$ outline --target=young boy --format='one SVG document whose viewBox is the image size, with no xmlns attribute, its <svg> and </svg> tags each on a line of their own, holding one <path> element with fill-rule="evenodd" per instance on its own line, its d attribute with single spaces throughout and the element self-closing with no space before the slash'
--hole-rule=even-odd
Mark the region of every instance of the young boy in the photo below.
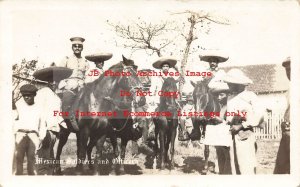
<svg viewBox="0 0 300 187">
<path fill-rule="evenodd" d="M 25 153 L 27 156 L 27 167 L 28 175 L 35 175 L 36 173 L 34 166 L 35 166 L 35 156 L 40 144 L 41 140 L 43 140 L 46 135 L 46 125 L 41 119 L 41 114 L 39 106 L 35 104 L 34 99 L 36 95 L 37 89 L 35 86 L 28 84 L 21 86 L 20 91 L 23 97 L 16 104 L 17 113 L 17 117 L 14 129 L 15 130 L 16 156 L 16 162 L 17 166 L 16 171 L 16 175 L 23 175 L 23 164 Z"/>
</svg>

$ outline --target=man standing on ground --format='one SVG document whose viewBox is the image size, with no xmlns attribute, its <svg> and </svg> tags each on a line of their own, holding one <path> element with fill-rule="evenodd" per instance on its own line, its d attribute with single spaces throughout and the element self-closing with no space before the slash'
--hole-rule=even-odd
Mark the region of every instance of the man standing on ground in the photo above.
<svg viewBox="0 0 300 187">
<path fill-rule="evenodd" d="M 274 171 L 274 174 L 290 174 L 290 105 L 289 92 L 288 90 L 287 95 L 288 106 L 287 108 L 284 115 L 284 120 L 281 124 L 282 133 L 282 137 L 277 155 L 276 163 Z M 282 64 L 286 71 L 287 78 L 290 80 L 290 62 L 291 64 L 290 58 L 287 58 Z"/>
</svg>

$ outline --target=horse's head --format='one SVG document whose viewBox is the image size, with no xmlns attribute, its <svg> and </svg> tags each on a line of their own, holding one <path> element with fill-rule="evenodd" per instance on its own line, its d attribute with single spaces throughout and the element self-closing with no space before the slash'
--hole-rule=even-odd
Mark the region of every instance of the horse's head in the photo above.
<svg viewBox="0 0 300 187">
<path fill-rule="evenodd" d="M 176 99 L 175 95 L 171 96 L 161 95 L 160 98 L 160 103 L 161 109 L 162 109 L 173 112 L 177 110 L 179 106 L 178 105 L 176 101 Z M 177 88 L 175 79 L 171 77 L 169 77 L 165 79 L 163 84 L 162 87 L 161 91 L 164 93 L 177 93 Z"/>
<path fill-rule="evenodd" d="M 137 75 L 136 68 L 137 66 L 135 65 L 133 60 L 125 58 L 122 54 L 123 61 L 109 68 L 109 70 L 110 70 L 115 73 L 117 72 L 122 74 L 122 75 L 117 77 L 116 80 L 117 85 L 124 90 L 129 90 L 133 92 L 135 88 L 141 88 L 142 86 L 142 84 L 140 80 Z"/>
<path fill-rule="evenodd" d="M 202 81 L 197 81 L 196 83 L 192 81 L 191 82 L 191 83 L 194 87 L 193 95 L 194 101 L 195 111 L 200 112 L 205 112 L 205 111 L 209 112 L 211 111 L 207 111 L 207 107 L 208 108 L 212 98 L 210 94 L 209 93 L 208 81 L 205 79 Z M 200 120 L 205 118 L 204 116 L 202 117 L 200 116 L 196 118 Z"/>
</svg>

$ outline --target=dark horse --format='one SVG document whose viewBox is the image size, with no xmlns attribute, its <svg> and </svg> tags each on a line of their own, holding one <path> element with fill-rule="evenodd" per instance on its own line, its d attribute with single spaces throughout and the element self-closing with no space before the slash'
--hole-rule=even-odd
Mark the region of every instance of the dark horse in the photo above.
<svg viewBox="0 0 300 187">
<path fill-rule="evenodd" d="M 157 140 L 159 137 L 160 147 L 160 161 L 161 167 L 159 167 L 163 170 L 166 166 L 166 162 L 169 161 L 168 156 L 168 152 L 170 144 L 171 143 L 170 153 L 171 157 L 170 164 L 170 168 L 173 169 L 174 167 L 174 145 L 177 131 L 178 121 L 177 110 L 179 107 L 175 99 L 177 99 L 175 97 L 171 97 L 161 96 L 160 99 L 160 103 L 156 111 L 159 112 L 168 112 L 171 114 L 168 116 L 161 116 L 153 118 L 153 121 L 155 125 L 155 151 L 157 154 L 158 150 L 158 144 Z M 165 79 L 161 90 L 165 92 L 177 92 L 176 80 L 174 78 L 168 77 L 170 78 Z"/>
<path fill-rule="evenodd" d="M 105 98 L 109 96 L 113 96 L 120 88 L 126 90 L 131 90 L 136 87 L 140 87 L 141 84 L 133 69 L 134 61 L 127 59 L 123 56 L 123 61 L 111 67 L 110 70 L 114 72 L 130 72 L 131 76 L 104 76 L 104 73 L 96 80 L 84 88 L 78 95 L 73 107 L 74 110 L 96 112 L 103 112 L 108 115 L 94 116 L 85 116 L 79 115 L 78 118 L 79 132 L 76 133 L 77 139 L 77 156 L 78 160 L 77 164 L 77 168 L 81 171 L 88 150 L 89 155 L 91 155 L 91 150 L 95 144 L 97 148 L 97 152 L 94 164 L 97 165 L 97 160 L 102 157 L 103 145 L 107 136 L 113 133 L 113 129 L 110 123 L 114 116 L 108 114 L 108 112 L 113 112 L 114 108 L 113 104 Z M 65 130 L 64 128 L 60 134 L 60 139 L 56 159 L 60 159 L 61 151 L 67 140 L 69 135 L 72 130 Z M 117 155 L 116 144 L 116 138 L 111 138 L 114 149 L 115 155 Z M 89 139 L 89 145 L 87 144 Z"/>
<path fill-rule="evenodd" d="M 191 83 L 194 87 L 193 95 L 194 101 L 195 111 L 200 112 L 208 112 L 208 114 L 211 112 L 220 112 L 220 107 L 219 103 L 216 98 L 209 91 L 208 82 L 209 84 L 210 79 L 205 79 L 202 81 L 198 81 L 197 83 L 191 82 Z M 192 117 L 194 131 L 200 131 L 200 126 L 202 126 L 202 131 L 200 134 L 204 135 L 206 126 L 208 123 L 210 119 L 210 115 L 206 116 L 197 116 L 193 118 Z M 204 168 L 203 173 L 206 174 L 208 169 L 209 146 L 210 145 L 205 145 L 204 153 L 205 159 L 205 164 Z"/>
<path fill-rule="evenodd" d="M 117 143 L 116 139 L 119 138 L 121 139 L 121 153 L 119 159 L 115 160 L 118 167 L 116 172 L 120 174 L 124 173 L 124 163 L 126 148 L 127 144 L 129 140 L 134 140 L 134 141 L 138 139 L 142 136 L 142 132 L 139 126 L 135 127 L 133 125 L 133 119 L 130 115 L 126 115 L 132 110 L 132 104 L 136 99 L 135 91 L 141 86 L 137 84 L 134 90 L 132 86 L 130 91 L 123 87 L 119 87 L 114 91 L 110 97 L 106 97 L 105 99 L 111 102 L 112 107 L 112 111 L 115 112 L 117 117 L 109 118 L 109 123 L 112 128 L 113 129 L 109 131 L 108 136 L 111 140 L 115 153 L 115 157 L 118 157 Z M 92 150 L 96 143 L 97 136 L 93 136 L 91 141 L 89 143 L 87 151 L 89 162 L 91 162 L 91 154 Z M 131 94 L 124 96 L 120 94 L 121 90 Z"/>
</svg>

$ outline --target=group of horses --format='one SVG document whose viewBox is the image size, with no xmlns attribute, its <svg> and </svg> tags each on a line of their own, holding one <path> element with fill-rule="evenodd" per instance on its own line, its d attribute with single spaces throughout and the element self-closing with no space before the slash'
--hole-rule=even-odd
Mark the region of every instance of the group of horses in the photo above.
<svg viewBox="0 0 300 187">
<path fill-rule="evenodd" d="M 103 159 L 104 145 L 106 138 L 110 138 L 114 153 L 114 157 L 124 160 L 125 156 L 126 147 L 129 140 L 137 140 L 143 135 L 139 126 L 135 127 L 133 119 L 129 116 L 125 117 L 112 117 L 105 116 L 89 117 L 84 117 L 78 116 L 78 121 L 79 131 L 74 131 L 71 127 L 70 122 L 66 120 L 68 129 L 61 128 L 59 135 L 59 141 L 55 160 L 60 160 L 63 147 L 66 143 L 71 132 L 76 133 L 77 141 L 77 159 L 84 160 L 88 157 L 89 168 L 93 171 L 94 174 L 99 174 L 101 169 L 97 161 Z M 131 102 L 136 102 L 143 96 L 137 96 L 133 93 L 142 88 L 142 84 L 137 75 L 134 66 L 134 61 L 126 58 L 122 55 L 123 60 L 117 64 L 113 65 L 108 69 L 114 72 L 130 72 L 132 76 L 106 76 L 102 75 L 95 81 L 87 85 L 78 94 L 73 107 L 74 110 L 86 111 L 95 110 L 91 108 L 91 102 L 96 102 L 96 111 L 116 111 L 119 116 L 121 116 L 124 109 L 131 110 L 132 108 Z M 165 97 L 161 96 L 159 105 L 156 111 L 160 112 L 165 111 L 171 112 L 172 116 L 161 116 L 152 118 L 155 125 L 155 133 L 154 154 L 159 158 L 158 167 L 162 170 L 166 168 L 168 162 L 170 168 L 174 169 L 174 145 L 177 131 L 178 121 L 177 110 L 180 107 L 175 97 Z M 215 111 L 219 110 L 212 96 L 208 91 L 207 81 L 200 81 L 196 83 L 192 83 L 194 90 L 193 94 L 196 111 Z M 161 90 L 167 92 L 177 92 L 176 80 L 169 76 L 164 82 Z M 199 128 L 200 125 L 206 123 L 207 117 L 194 117 L 193 122 L 194 128 Z M 120 90 L 125 90 L 131 92 L 131 96 L 120 96 Z M 78 172 L 83 172 L 83 162 L 78 162 L 76 167 Z M 95 161 L 91 162 L 92 158 L 91 156 L 92 150 L 96 145 L 96 152 Z M 58 163 L 55 168 L 55 174 L 61 174 L 61 167 Z M 121 138 L 121 153 L 119 154 L 117 143 L 117 138 Z M 207 159 L 208 145 L 205 149 L 206 164 L 208 163 Z M 121 170 L 124 170 L 123 165 L 121 163 Z M 171 160 L 168 156 L 169 148 Z"/>
</svg>

